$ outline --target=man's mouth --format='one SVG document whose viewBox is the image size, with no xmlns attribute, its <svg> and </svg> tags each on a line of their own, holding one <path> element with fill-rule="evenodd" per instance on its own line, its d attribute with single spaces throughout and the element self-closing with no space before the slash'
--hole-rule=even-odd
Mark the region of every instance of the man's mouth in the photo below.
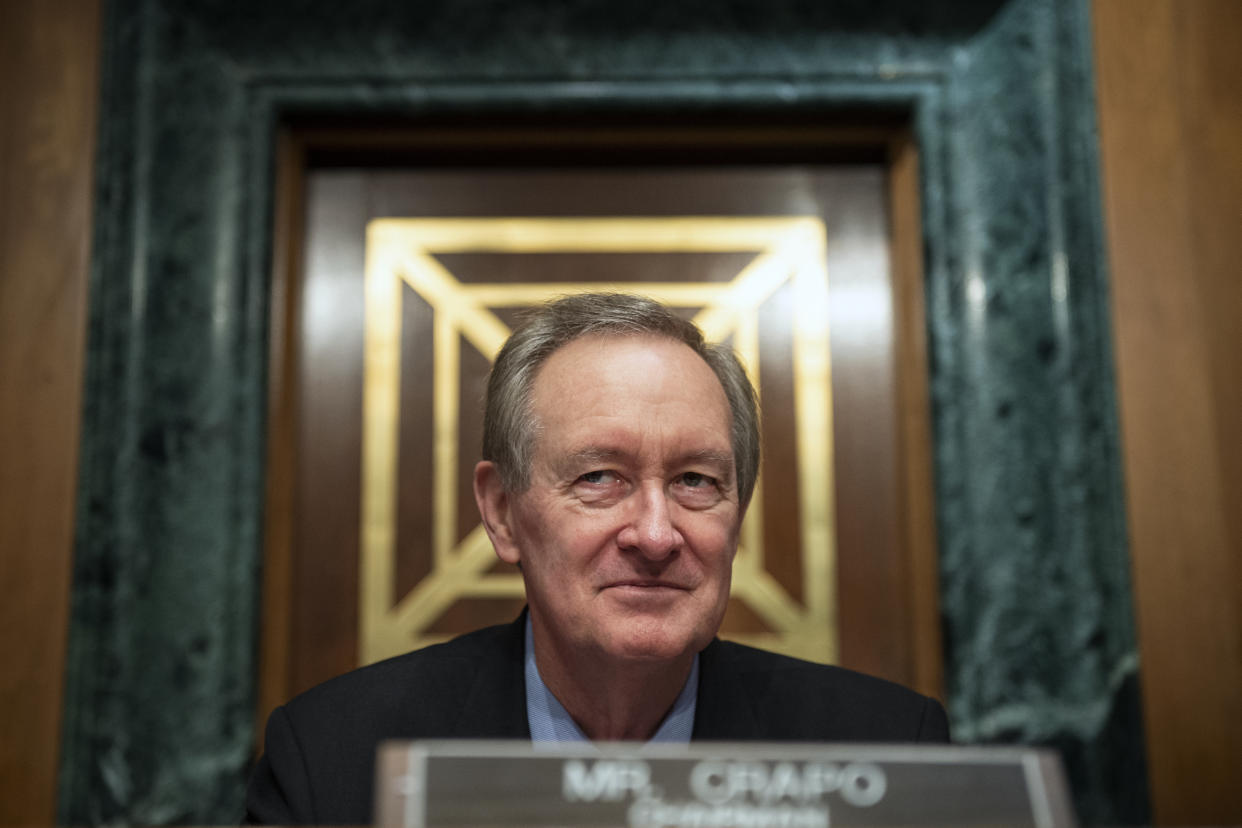
<svg viewBox="0 0 1242 828">
<path fill-rule="evenodd" d="M 668 591 L 686 591 L 690 588 L 678 583 L 662 580 L 640 579 L 627 579 L 606 584 L 605 589 L 632 591 L 636 593 L 647 591 L 651 592 Z"/>
</svg>

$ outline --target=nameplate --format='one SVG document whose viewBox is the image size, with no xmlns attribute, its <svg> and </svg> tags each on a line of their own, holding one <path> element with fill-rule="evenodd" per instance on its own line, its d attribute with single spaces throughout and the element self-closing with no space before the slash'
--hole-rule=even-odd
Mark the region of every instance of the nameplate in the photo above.
<svg viewBox="0 0 1242 828">
<path fill-rule="evenodd" d="M 376 823 L 387 828 L 438 828 L 442 826 L 609 826 L 631 828 L 824 828 L 846 826 L 1025 826 L 1051 828 L 1076 825 L 1059 761 L 1054 752 L 1022 748 L 813 745 L 698 743 L 688 746 L 613 744 L 539 747 L 517 742 L 389 742 L 380 747 L 376 781 Z"/>
</svg>

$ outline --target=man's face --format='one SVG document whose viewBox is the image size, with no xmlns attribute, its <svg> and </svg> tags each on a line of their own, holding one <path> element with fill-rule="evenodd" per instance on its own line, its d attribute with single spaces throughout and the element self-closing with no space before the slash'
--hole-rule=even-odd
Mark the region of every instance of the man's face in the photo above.
<svg viewBox="0 0 1242 828">
<path fill-rule="evenodd" d="M 565 657 L 584 655 L 622 660 L 669 660 L 687 657 L 703 648 L 716 634 L 725 610 L 741 515 L 731 444 L 729 405 L 718 380 L 706 363 L 687 346 L 662 337 L 592 336 L 578 339 L 556 351 L 541 368 L 533 385 L 533 409 L 538 425 L 530 487 L 522 493 L 506 495 L 489 527 L 500 558 L 521 565 L 537 642 L 549 643 Z"/>
</svg>

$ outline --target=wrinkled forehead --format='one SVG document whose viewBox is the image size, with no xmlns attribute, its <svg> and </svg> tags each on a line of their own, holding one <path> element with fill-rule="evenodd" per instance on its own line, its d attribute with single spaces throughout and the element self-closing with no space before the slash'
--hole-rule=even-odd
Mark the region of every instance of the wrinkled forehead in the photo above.
<svg viewBox="0 0 1242 828">
<path fill-rule="evenodd" d="M 727 406 L 728 401 L 723 387 L 713 368 L 693 348 L 677 339 L 654 333 L 601 332 L 582 335 L 559 346 L 544 358 L 534 371 L 531 382 L 531 398 L 547 391 L 546 386 L 553 385 L 562 393 L 591 392 L 598 384 L 621 380 L 634 380 L 635 386 L 652 386 L 675 375 L 686 381 L 696 381 L 706 390 L 710 387 Z M 664 386 L 664 393 L 672 397 L 680 388 Z"/>
<path fill-rule="evenodd" d="M 533 377 L 530 402 L 537 429 L 588 417 L 603 421 L 628 418 L 677 417 L 680 423 L 705 432 L 719 431 L 728 446 L 731 417 L 728 399 L 716 373 L 700 355 L 679 340 L 652 334 L 592 334 L 575 339 L 552 352 Z"/>
</svg>

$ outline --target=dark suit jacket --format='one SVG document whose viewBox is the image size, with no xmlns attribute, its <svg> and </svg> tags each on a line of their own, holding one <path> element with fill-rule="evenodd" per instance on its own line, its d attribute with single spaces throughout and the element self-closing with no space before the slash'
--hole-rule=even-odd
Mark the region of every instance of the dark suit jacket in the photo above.
<svg viewBox="0 0 1242 828">
<path fill-rule="evenodd" d="M 377 744 L 385 739 L 529 739 L 524 682 L 524 616 L 512 624 L 493 627 L 348 673 L 314 688 L 274 711 L 267 724 L 265 753 L 252 774 L 246 800 L 246 821 L 250 823 L 342 825 L 371 824 L 372 780 Z M 818 665 L 719 640 L 701 652 L 699 689 L 693 735 L 694 740 L 834 742 L 947 742 L 947 718 L 939 703 L 891 683 L 840 668 Z"/>
</svg>

